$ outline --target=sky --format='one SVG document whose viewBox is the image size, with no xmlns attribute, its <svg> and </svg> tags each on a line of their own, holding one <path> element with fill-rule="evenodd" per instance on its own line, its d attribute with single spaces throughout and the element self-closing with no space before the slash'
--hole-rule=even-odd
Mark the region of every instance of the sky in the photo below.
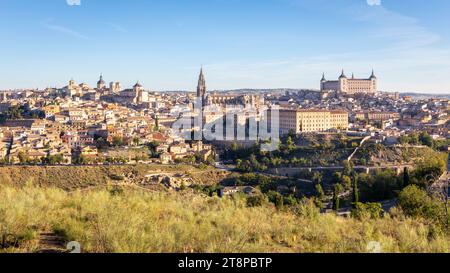
<svg viewBox="0 0 450 273">
<path fill-rule="evenodd" d="M 450 1 L 445 0 L 241 0 L 0 0 L 0 89 L 62 87 L 72 78 L 79 83 L 85 82 L 93 86 L 102 72 L 106 81 L 120 81 L 123 87 L 131 87 L 137 80 L 148 90 L 195 90 L 199 71 L 203 66 L 209 90 L 248 88 L 318 88 L 323 72 L 329 80 L 337 79 L 343 68 L 347 75 L 362 78 L 369 77 L 373 68 L 378 77 L 380 91 L 439 93 L 450 93 Z"/>
</svg>

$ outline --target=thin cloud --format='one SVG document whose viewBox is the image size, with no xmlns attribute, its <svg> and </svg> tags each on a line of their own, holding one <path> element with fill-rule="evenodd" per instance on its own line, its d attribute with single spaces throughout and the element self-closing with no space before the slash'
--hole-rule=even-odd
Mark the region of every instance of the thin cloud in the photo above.
<svg viewBox="0 0 450 273">
<path fill-rule="evenodd" d="M 88 39 L 88 37 L 76 31 L 66 27 L 59 25 L 53 23 L 53 19 L 49 19 L 41 23 L 44 28 L 51 30 L 68 35 L 81 39 Z"/>
<path fill-rule="evenodd" d="M 120 25 L 114 23 L 110 23 L 109 26 L 115 31 L 121 33 L 128 33 L 128 30 L 124 27 Z"/>
<path fill-rule="evenodd" d="M 364 22 L 373 25 L 374 29 L 369 32 L 369 37 L 382 40 L 390 41 L 395 48 L 409 48 L 420 47 L 434 44 L 440 40 L 440 36 L 421 25 L 417 19 L 389 10 L 382 6 L 375 9 L 369 7 L 349 9 L 349 12 L 354 15 L 355 20 Z"/>
<path fill-rule="evenodd" d="M 368 5 L 371 6 L 381 6 L 382 2 L 381 4 L 381 0 L 366 0 Z"/>
<path fill-rule="evenodd" d="M 72 6 L 80 6 L 81 4 L 81 0 L 66 0 L 67 5 Z"/>
</svg>

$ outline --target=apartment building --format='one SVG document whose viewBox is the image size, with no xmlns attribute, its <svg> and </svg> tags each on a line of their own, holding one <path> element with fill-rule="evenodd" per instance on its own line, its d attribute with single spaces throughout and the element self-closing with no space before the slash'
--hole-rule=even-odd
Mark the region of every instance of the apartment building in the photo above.
<svg viewBox="0 0 450 273">
<path fill-rule="evenodd" d="M 319 132 L 327 131 L 331 129 L 347 129 L 349 125 L 349 117 L 348 112 L 337 110 L 333 111 L 309 109 L 310 110 L 294 109 L 281 109 L 279 114 L 280 126 L 280 130 L 281 134 L 287 134 L 292 131 L 296 133 Z"/>
</svg>

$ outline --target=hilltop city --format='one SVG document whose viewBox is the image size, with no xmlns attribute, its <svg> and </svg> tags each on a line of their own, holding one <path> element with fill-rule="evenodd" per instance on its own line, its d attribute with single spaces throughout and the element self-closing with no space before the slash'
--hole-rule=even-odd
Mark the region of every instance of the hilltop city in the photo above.
<svg viewBox="0 0 450 273">
<path fill-rule="evenodd" d="M 449 101 L 445 99 L 414 100 L 409 96 L 402 96 L 398 93 L 377 92 L 378 80 L 374 72 L 366 78 L 347 77 L 343 71 L 337 80 L 329 81 L 323 76 L 320 82 L 320 90 L 306 90 L 279 92 L 218 92 L 208 93 L 205 76 L 202 69 L 199 77 L 197 92 L 154 92 L 146 90 L 139 82 L 129 89 L 123 89 L 119 82 L 112 82 L 107 85 L 102 74 L 94 88 L 85 83 L 77 84 L 72 78 L 65 87 L 40 90 L 26 90 L 6 91 L 0 92 L 1 138 L 0 155 L 2 162 L 10 164 L 46 164 L 51 163 L 64 164 L 114 162 L 156 161 L 166 164 L 200 153 L 203 160 L 220 160 L 217 152 L 226 142 L 250 145 L 256 141 L 237 140 L 234 136 L 218 143 L 211 141 L 207 145 L 201 141 L 188 143 L 171 129 L 172 125 L 193 107 L 194 99 L 201 98 L 203 106 L 215 107 L 203 113 L 203 123 L 212 123 L 226 116 L 226 107 L 239 106 L 240 110 L 235 115 L 235 127 L 248 125 L 250 118 L 259 122 L 264 114 L 263 107 L 280 106 L 279 127 L 281 135 L 310 133 L 331 134 L 341 133 L 354 136 L 370 136 L 370 141 L 394 144 L 398 143 L 401 137 L 412 132 L 425 132 L 435 140 L 446 140 L 448 136 L 448 117 Z M 131 153 L 129 147 L 146 145 L 150 143 L 158 143 L 153 153 Z"/>
</svg>

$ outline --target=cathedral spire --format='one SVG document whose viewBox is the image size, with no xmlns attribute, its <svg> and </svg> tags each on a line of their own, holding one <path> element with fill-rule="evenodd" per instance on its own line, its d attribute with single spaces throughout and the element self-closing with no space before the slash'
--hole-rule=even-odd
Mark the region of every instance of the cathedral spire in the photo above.
<svg viewBox="0 0 450 273">
<path fill-rule="evenodd" d="M 203 67 L 202 67 L 200 72 L 197 89 L 197 97 L 202 99 L 204 101 L 206 97 L 206 83 L 203 71 Z"/>
</svg>

